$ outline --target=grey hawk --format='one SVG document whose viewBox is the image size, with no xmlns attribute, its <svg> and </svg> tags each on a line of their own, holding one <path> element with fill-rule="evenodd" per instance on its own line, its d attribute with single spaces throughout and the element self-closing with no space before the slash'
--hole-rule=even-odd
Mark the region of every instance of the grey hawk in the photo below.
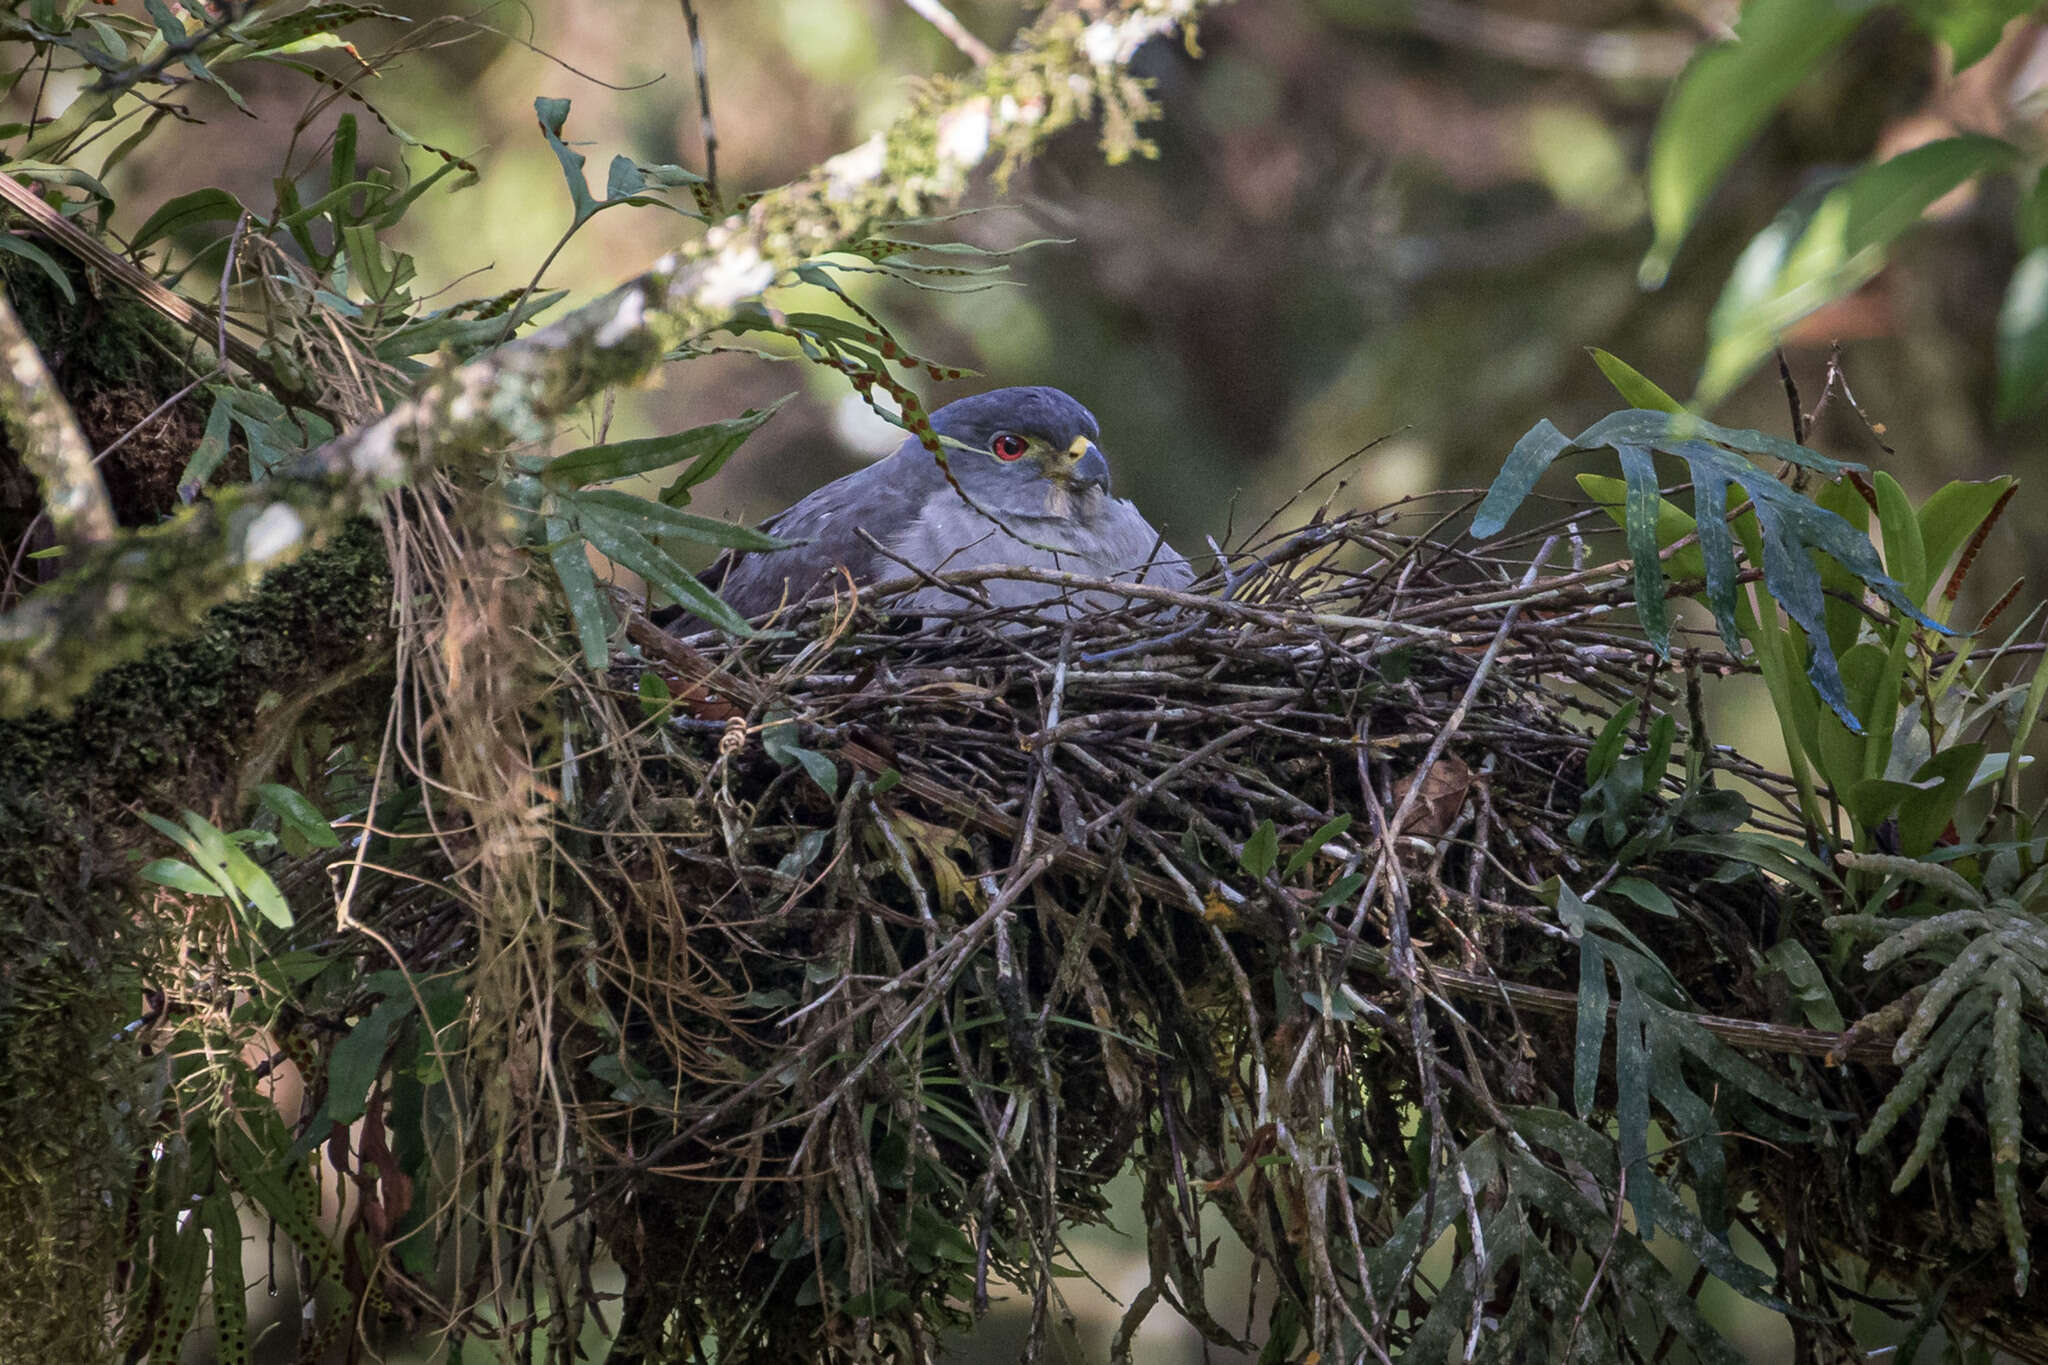
<svg viewBox="0 0 2048 1365">
<path fill-rule="evenodd" d="M 758 618 L 781 606 L 832 593 L 844 568 L 859 585 L 907 576 L 907 566 L 934 573 L 1001 565 L 1041 568 L 1180 589 L 1193 582 L 1193 571 L 1131 503 L 1113 496 L 1096 420 L 1077 400 L 1049 386 L 993 390 L 945 405 L 930 415 L 959 489 L 914 437 L 874 464 L 830 482 L 761 525 L 774 536 L 806 542 L 778 551 L 728 552 L 703 578 L 743 617 Z M 1051 585 L 995 578 L 979 586 L 998 607 L 1035 605 L 1063 592 Z M 968 605 L 968 598 L 939 586 L 925 586 L 898 600 L 908 610 Z M 1130 599 L 1101 592 L 1082 595 L 1043 614 L 1055 616 L 1122 605 Z M 860 534 L 863 530 L 897 558 L 879 553 Z"/>
</svg>

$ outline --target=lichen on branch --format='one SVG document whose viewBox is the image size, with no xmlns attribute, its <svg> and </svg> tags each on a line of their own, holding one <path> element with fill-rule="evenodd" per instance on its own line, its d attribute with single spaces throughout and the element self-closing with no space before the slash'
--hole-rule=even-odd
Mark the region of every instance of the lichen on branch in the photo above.
<svg viewBox="0 0 2048 1365">
<path fill-rule="evenodd" d="M 806 260 L 856 245 L 884 224 L 942 211 L 966 193 L 972 174 L 989 166 L 999 186 L 1056 132 L 1099 113 L 1105 154 L 1113 161 L 1148 150 L 1136 130 L 1152 106 L 1127 64 L 1145 39 L 1190 21 L 1219 0 L 1121 0 L 1092 22 L 1072 13 L 1047 14 L 1021 35 L 1014 50 L 963 77 L 935 79 L 887 132 L 761 198 L 658 261 L 649 271 L 558 321 L 467 364 L 435 371 L 404 403 L 310 452 L 297 469 L 254 486 L 225 509 L 187 511 L 163 527 L 122 536 L 0 621 L 0 716 L 64 703 L 84 689 L 99 671 L 191 626 L 204 608 L 246 590 L 264 569 L 289 559 L 391 491 L 436 468 L 460 468 L 506 447 L 544 441 L 564 415 L 609 386 L 641 380 L 679 341 L 725 322 L 734 307 Z"/>
<path fill-rule="evenodd" d="M 35 475 L 45 510 L 61 545 L 77 547 L 107 540 L 117 532 L 110 500 L 84 435 L 37 348 L 4 296 L 0 296 L 0 417 L 24 463 Z"/>
</svg>

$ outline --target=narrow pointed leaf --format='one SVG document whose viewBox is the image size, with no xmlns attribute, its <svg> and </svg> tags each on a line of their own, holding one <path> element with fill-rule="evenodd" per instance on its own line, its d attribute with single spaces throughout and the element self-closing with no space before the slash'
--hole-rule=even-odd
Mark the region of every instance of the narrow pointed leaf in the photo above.
<svg viewBox="0 0 2048 1365">
<path fill-rule="evenodd" d="M 676 537 L 712 545 L 749 550 L 771 551 L 788 548 L 790 542 L 747 527 L 686 513 L 659 502 L 615 489 L 587 489 L 561 497 L 562 506 L 579 512 L 595 508 L 621 524 L 629 525 L 650 537 Z"/>
<path fill-rule="evenodd" d="M 1998 319 L 1998 412 L 2002 419 L 2010 420 L 2037 411 L 2048 398 L 2048 245 L 2035 247 L 2024 256 L 2012 275 Z"/>
<path fill-rule="evenodd" d="M 1664 573 L 1659 555 L 1658 522 L 1661 499 L 1650 451 L 1636 445 L 1624 444 L 1616 446 L 1627 489 L 1624 530 L 1633 563 L 1633 588 L 1640 624 L 1649 642 L 1660 657 L 1670 657 L 1670 634 L 1668 612 L 1664 597 Z"/>
<path fill-rule="evenodd" d="M 567 489 L 586 484 L 608 482 L 691 461 L 691 474 L 705 466 L 697 481 L 714 473 L 747 438 L 777 411 L 786 398 L 759 411 L 675 433 L 578 449 L 554 458 L 542 472 L 543 480 L 553 489 Z M 674 502 L 664 494 L 664 501 Z"/>
<path fill-rule="evenodd" d="M 1833 0 L 1752 0 L 1740 12 L 1733 41 L 1705 46 L 1681 74 L 1653 134 L 1646 179 L 1655 238 L 1639 272 L 1646 288 L 1661 285 L 1679 247 L 1723 173 L 1777 107 L 1858 25 L 1863 8 Z"/>
<path fill-rule="evenodd" d="M 551 516 L 546 524 L 551 560 L 563 588 L 587 666 L 594 672 L 603 670 L 609 664 L 609 639 L 615 624 L 609 605 L 605 600 L 585 551 L 582 537 L 574 532 L 566 519 Z"/>
<path fill-rule="evenodd" d="M 638 575 L 701 618 L 733 634 L 745 637 L 753 633 L 745 620 L 632 525 L 614 517 L 603 507 L 586 507 L 575 520 L 592 545 L 616 563 Z"/>
</svg>

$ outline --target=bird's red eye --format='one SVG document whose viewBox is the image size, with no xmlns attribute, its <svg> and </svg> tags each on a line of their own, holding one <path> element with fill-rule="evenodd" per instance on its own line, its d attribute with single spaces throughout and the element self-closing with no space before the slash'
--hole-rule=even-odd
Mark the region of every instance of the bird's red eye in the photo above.
<svg viewBox="0 0 2048 1365">
<path fill-rule="evenodd" d="M 991 444 L 991 450 L 1000 459 L 1006 461 L 1014 461 L 1026 454 L 1029 447 L 1024 437 L 1010 433 L 1004 433 L 995 437 Z"/>
</svg>

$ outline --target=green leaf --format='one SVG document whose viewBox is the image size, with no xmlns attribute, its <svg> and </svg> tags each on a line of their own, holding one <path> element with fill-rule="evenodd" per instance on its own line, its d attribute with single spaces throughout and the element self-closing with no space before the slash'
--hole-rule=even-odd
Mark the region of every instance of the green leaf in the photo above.
<svg viewBox="0 0 2048 1365">
<path fill-rule="evenodd" d="M 304 10 L 246 28 L 236 26 L 233 30 L 246 53 L 230 49 L 231 54 L 237 57 L 296 51 L 306 39 L 330 34 L 348 24 L 368 18 L 400 23 L 412 23 L 411 18 L 367 5 L 332 3 L 314 5 Z"/>
<path fill-rule="evenodd" d="M 1864 830 L 1873 829 L 1894 814 L 1902 800 L 1917 789 L 1911 782 L 1881 778 L 1868 778 L 1854 783 L 1846 792 L 1836 792 L 1858 827 Z"/>
<path fill-rule="evenodd" d="M 2007 421 L 2038 411 L 2048 397 L 2048 244 L 2030 249 L 2015 269 L 2000 310 L 1997 327 L 1998 383 L 1998 414 Z"/>
<path fill-rule="evenodd" d="M 219 80 L 209 69 L 199 51 L 187 48 L 178 58 L 181 64 L 197 78 L 219 89 L 243 114 L 253 116 L 252 112 L 239 94 Z M 144 0 L 144 7 L 168 43 L 183 44 L 188 40 L 188 33 L 184 25 L 175 15 L 164 0 Z"/>
<path fill-rule="evenodd" d="M 1888 650 L 1866 639 L 1843 653 L 1838 662 L 1837 684 L 1842 690 L 1844 708 L 1851 716 L 1821 714 L 1817 718 L 1816 744 L 1810 755 L 1824 780 L 1838 793 L 1846 794 L 1865 777 L 1866 746 L 1870 738 L 1860 724 L 1851 724 L 1856 716 L 1867 714 L 1885 668 Z"/>
<path fill-rule="evenodd" d="M 585 551 L 582 537 L 574 533 L 565 518 L 548 517 L 546 527 L 550 558 L 563 589 L 579 639 L 586 664 L 593 672 L 602 672 L 609 664 L 609 638 L 616 624 Z"/>
<path fill-rule="evenodd" d="M 1629 900 L 1641 908 L 1662 916 L 1676 918 L 1679 912 L 1668 894 L 1655 884 L 1634 876 L 1620 876 L 1608 885 L 1608 891 Z"/>
<path fill-rule="evenodd" d="M 1953 71 L 1958 74 L 1988 55 L 1998 41 L 2007 24 L 2038 9 L 2040 0 L 1907 0 L 1905 8 L 1928 34 L 1951 48 Z"/>
<path fill-rule="evenodd" d="M 180 474 L 177 485 L 181 500 L 192 501 L 228 453 L 231 421 L 234 414 L 232 404 L 216 393 L 201 439 Z"/>
<path fill-rule="evenodd" d="M 1984 481 L 1953 481 L 1940 488 L 1923 502 L 1917 513 L 1928 570 L 1937 582 L 1957 552 L 1981 527 L 2015 481 L 2008 475 Z"/>
<path fill-rule="evenodd" d="M 1877 497 L 1886 571 L 1901 584 L 1906 595 L 1916 603 L 1924 603 L 1932 585 L 1918 518 L 1904 490 L 1888 472 L 1880 470 L 1875 473 L 1872 480 Z"/>
<path fill-rule="evenodd" d="M 1808 950 L 1795 939 L 1784 939 L 1767 951 L 1765 959 L 1785 977 L 1810 1026 L 1838 1033 L 1846 1028 L 1846 1022 L 1828 987 L 1821 969 Z"/>
<path fill-rule="evenodd" d="M 675 507 L 689 500 L 670 496 L 673 489 L 690 487 L 715 473 L 753 432 L 766 422 L 788 400 L 787 396 L 760 410 L 750 410 L 738 418 L 720 421 L 677 433 L 578 449 L 555 458 L 542 470 L 542 478 L 552 489 L 565 490 L 592 483 L 607 482 L 664 468 L 688 460 L 691 468 L 661 495 L 661 501 Z"/>
<path fill-rule="evenodd" d="M 1625 362 L 1600 348 L 1587 348 L 1596 364 L 1625 401 L 1633 408 L 1677 413 L 1684 410 L 1683 405 Z"/>
<path fill-rule="evenodd" d="M 1653 134 L 1646 182 L 1655 237 L 1639 272 L 1645 288 L 1661 286 L 1679 247 L 1723 173 L 1775 109 L 1827 55 L 1840 45 L 1863 17 L 1863 7 L 1834 0 L 1752 0 L 1741 9 L 1733 41 L 1704 47 L 1679 77 Z"/>
<path fill-rule="evenodd" d="M 1332 839 L 1342 834 L 1349 828 L 1353 818 L 1348 812 L 1337 816 L 1319 827 L 1290 858 L 1282 873 L 1282 880 L 1289 879 L 1306 866 L 1318 851 Z"/>
<path fill-rule="evenodd" d="M 1710 833 L 1720 834 L 1731 833 L 1741 828 L 1751 817 L 1751 807 L 1746 797 L 1734 790 L 1711 789 L 1694 793 L 1681 806 L 1679 815 L 1688 826 Z"/>
<path fill-rule="evenodd" d="M 184 1342 L 196 1316 L 209 1262 L 205 1224 L 196 1217 L 170 1223 L 157 1237 L 157 1254 L 152 1258 L 157 1297 L 148 1330 L 148 1365 L 178 1365 Z"/>
<path fill-rule="evenodd" d="M 616 155 L 608 167 L 607 186 L 607 199 L 624 199 L 639 193 L 648 186 L 646 178 L 630 158 L 623 155 Z"/>
<path fill-rule="evenodd" d="M 1619 526 L 1625 525 L 1627 513 L 1627 486 L 1624 480 L 1586 473 L 1574 475 L 1575 483 Z M 1677 541 L 1697 530 L 1696 519 L 1668 499 L 1660 498 L 1657 511 L 1656 536 L 1660 554 Z M 1699 579 L 1708 574 L 1706 557 L 1702 548 L 1697 544 L 1671 554 L 1664 562 L 1668 577 L 1681 580 Z M 1729 641 L 1731 650 L 1739 653 L 1739 643 Z M 1701 536 L 1703 541 L 1710 538 L 1710 532 Z"/>
<path fill-rule="evenodd" d="M 1350 902 L 1369 879 L 1362 873 L 1352 873 L 1340 878 L 1317 899 L 1316 908 L 1322 910 Z"/>
<path fill-rule="evenodd" d="M 1475 513 L 1470 533 L 1475 539 L 1485 539 L 1501 532 L 1514 511 L 1526 498 L 1542 475 L 1556 459 L 1574 448 L 1575 443 L 1547 420 L 1542 419 L 1518 440 Z"/>
<path fill-rule="evenodd" d="M 279 783 L 259 784 L 256 790 L 259 801 L 285 824 L 291 827 L 310 845 L 316 847 L 339 847 L 341 841 L 326 819 L 311 801 L 293 788 Z"/>
<path fill-rule="evenodd" d="M 194 813 L 186 812 L 186 821 L 210 832 L 210 837 L 202 838 L 182 827 L 152 813 L 144 812 L 141 818 L 154 829 L 177 844 L 209 879 L 218 894 L 227 898 L 239 909 L 242 896 L 225 862 L 226 839 Z"/>
<path fill-rule="evenodd" d="M 139 869 L 139 875 L 145 879 L 184 893 L 213 897 L 224 896 L 226 892 L 202 872 L 186 863 L 173 859 L 164 858 L 152 861 Z"/>
<path fill-rule="evenodd" d="M 320 1210 L 315 1184 L 306 1177 L 305 1162 L 289 1153 L 293 1141 L 274 1110 L 245 1108 L 239 1112 L 240 1122 L 221 1124 L 215 1129 L 222 1166 L 236 1188 L 253 1204 L 277 1224 L 309 1262 L 314 1282 L 325 1280 L 337 1272 L 340 1258 L 319 1221 Z M 323 1132 L 314 1136 L 315 1143 L 328 1136 Z"/>
<path fill-rule="evenodd" d="M 1238 860 L 1240 869 L 1254 879 L 1262 879 L 1273 867 L 1277 859 L 1278 840 L 1274 822 L 1266 818 L 1258 827 L 1244 845 Z"/>
<path fill-rule="evenodd" d="M 1934 755 L 1914 773 L 1913 786 L 1917 789 L 1903 798 L 1899 806 L 1898 825 L 1900 851 L 1910 857 L 1922 857 L 1932 850 L 1952 820 L 1956 806 L 1970 788 L 1986 749 L 1982 743 L 1955 745 Z"/>
<path fill-rule="evenodd" d="M 794 756 L 814 782 L 829 796 L 837 796 L 838 776 L 836 765 L 825 755 L 807 748 L 800 748 L 794 751 Z"/>
<path fill-rule="evenodd" d="M 1630 699 L 1607 721 L 1588 754 L 1586 770 L 1588 784 L 1597 782 L 1611 771 L 1623 748 L 1628 727 L 1633 721 L 1640 707 L 1640 700 Z"/>
<path fill-rule="evenodd" d="M 1519 441 L 1476 512 L 1470 534 L 1482 539 L 1500 530 L 1549 464 L 1572 450 L 1639 447 L 1685 459 L 1702 507 L 1724 509 L 1730 483 L 1750 496 L 1758 523 L 1766 588 L 1812 643 L 1807 672 L 1816 691 L 1853 731 L 1861 728 L 1844 695 L 1836 659 L 1825 630 L 1823 584 L 1810 552 L 1818 549 L 1842 565 L 1886 601 L 1930 629 L 1952 634 L 1923 614 L 1886 572 L 1867 536 L 1758 467 L 1749 457 L 1770 458 L 1832 476 L 1856 466 L 1828 459 L 1794 443 L 1754 431 L 1725 428 L 1689 415 L 1626 409 L 1601 420 L 1573 439 L 1542 421 Z M 1708 578 L 1708 602 L 1726 639 L 1738 635 L 1732 541 L 1720 516 L 1698 521 Z M 1661 611 L 1661 566 L 1653 577 L 1637 564 L 1638 609 L 1648 623 Z M 1644 498 L 1641 505 L 1651 517 L 1661 516 L 1661 502 Z M 1646 582 L 1656 582 L 1654 606 L 1644 597 Z M 1632 538 L 1632 544 L 1656 540 L 1653 535 Z M 1628 516 L 1635 521 L 1638 503 L 1631 501 Z"/>
<path fill-rule="evenodd" d="M 1664 569 L 1659 557 L 1658 528 L 1661 499 L 1652 457 L 1648 449 L 1629 443 L 1618 443 L 1614 447 L 1623 471 L 1626 493 L 1623 529 L 1632 560 L 1634 595 L 1640 624 L 1650 645 L 1662 659 L 1670 657 L 1670 630 L 1664 594 Z"/>
<path fill-rule="evenodd" d="M 1786 224 L 1774 223 L 1761 238 L 1770 244 L 1757 261 L 1746 251 L 1709 320 L 1710 346 L 1694 405 L 1708 408 L 1729 392 L 1772 350 L 1781 331 L 1799 318 L 1861 286 L 1884 266 L 1891 242 L 1919 220 L 1929 206 L 1964 182 L 2011 164 L 2017 153 L 2009 143 L 1980 135 L 1969 134 L 1928 143 L 1866 168 L 1825 192 L 1773 274 L 1762 268 L 1784 242 Z"/>
<path fill-rule="evenodd" d="M 335 1122 L 348 1124 L 362 1117 L 366 1110 L 368 1095 L 383 1067 L 392 1028 L 415 1010 L 410 993 L 391 996 L 379 1002 L 346 1036 L 336 1043 L 328 1059 L 326 1116 Z"/>
<path fill-rule="evenodd" d="M 587 489 L 559 497 L 561 506 L 582 516 L 593 512 L 650 537 L 676 537 L 706 544 L 750 550 L 776 550 L 788 548 L 791 542 L 740 525 L 686 513 L 662 503 L 616 489 Z"/>
<path fill-rule="evenodd" d="M 1823 557 L 1817 564 L 1823 588 L 1829 595 L 1823 609 L 1830 646 L 1838 655 L 1855 644 L 1861 634 L 1864 618 L 1861 610 L 1864 594 L 1857 577 L 1832 559 Z M 1813 497 L 1817 505 L 1838 515 L 1857 533 L 1869 536 L 1872 509 L 1854 483 L 1847 479 L 1839 479 L 1815 491 Z"/>
<path fill-rule="evenodd" d="M 566 99 L 541 97 L 535 99 L 534 108 L 541 131 L 557 158 L 572 199 L 574 223 L 579 225 L 600 207 L 590 192 L 584 173 L 585 157 L 572 149 L 562 139 L 562 130 L 572 103 Z"/>
<path fill-rule="evenodd" d="M 735 635 L 745 637 L 754 633 L 744 620 L 643 533 L 602 506 L 579 507 L 576 523 L 591 544 L 615 563 L 635 573 L 699 617 Z"/>
<path fill-rule="evenodd" d="M 237 887 L 267 920 L 279 928 L 290 929 L 294 923 L 294 915 L 289 905 L 269 875 L 235 844 L 226 841 L 224 848 L 224 859 L 227 870 Z"/>
<path fill-rule="evenodd" d="M 247 1321 L 247 1288 L 242 1263 L 244 1235 L 239 1213 L 229 1192 L 222 1186 L 202 1200 L 197 1221 L 205 1224 L 211 1245 L 211 1296 L 214 1336 L 213 1355 L 223 1365 L 235 1365 L 249 1361 Z"/>
<path fill-rule="evenodd" d="M 38 245 L 11 232 L 0 231 L 0 252 L 16 255 L 33 263 L 50 278 L 67 303 L 76 304 L 76 296 L 67 273 L 59 263 Z"/>
<path fill-rule="evenodd" d="M 797 725 L 792 720 L 785 719 L 766 725 L 761 733 L 763 751 L 780 766 L 802 766 L 815 783 L 830 796 L 836 796 L 838 784 L 837 766 L 827 756 L 800 745 Z"/>
<path fill-rule="evenodd" d="M 329 188 L 331 193 L 357 181 L 359 122 L 353 113 L 343 113 L 338 117 L 334 136 L 330 150 Z M 343 219 L 337 217 L 335 223 L 337 230 L 346 225 Z"/>
<path fill-rule="evenodd" d="M 642 671 L 637 690 L 644 717 L 650 720 L 663 719 L 673 704 L 673 694 L 666 681 L 659 673 L 650 669 Z"/>
<path fill-rule="evenodd" d="M 452 308 L 399 327 L 377 342 L 374 349 L 379 358 L 395 363 L 409 356 L 446 349 L 458 360 L 466 359 L 478 352 L 496 345 L 508 326 L 507 313 L 487 310 L 480 317 L 457 316 Z M 563 299 L 568 291 L 554 290 L 523 296 L 510 311 L 517 316 L 509 325 L 515 329 Z"/>
<path fill-rule="evenodd" d="M 1629 1176 L 1629 1196 L 1642 1237 L 1652 1237 L 1657 1219 L 1668 1201 L 1648 1162 L 1651 1111 L 1653 1044 L 1649 1031 L 1649 1003 L 1634 972 L 1622 970 L 1618 960 L 1619 999 L 1615 1013 L 1614 1030 L 1615 1122 L 1619 1160 Z"/>
<path fill-rule="evenodd" d="M 239 199 L 227 191 L 216 188 L 205 188 L 169 199 L 143 223 L 131 239 L 130 252 L 138 254 L 160 238 L 179 233 L 197 224 L 218 221 L 235 222 L 247 211 Z"/>
<path fill-rule="evenodd" d="M 1594 1106 L 1607 1026 L 1610 995 L 1606 972 L 1606 949 L 1601 939 L 1586 932 L 1591 909 L 1568 885 L 1558 881 L 1556 909 L 1560 923 L 1580 945 L 1580 976 L 1576 1012 L 1576 1035 L 1574 1057 L 1574 1110 L 1583 1117 L 1590 1114 Z"/>
</svg>

